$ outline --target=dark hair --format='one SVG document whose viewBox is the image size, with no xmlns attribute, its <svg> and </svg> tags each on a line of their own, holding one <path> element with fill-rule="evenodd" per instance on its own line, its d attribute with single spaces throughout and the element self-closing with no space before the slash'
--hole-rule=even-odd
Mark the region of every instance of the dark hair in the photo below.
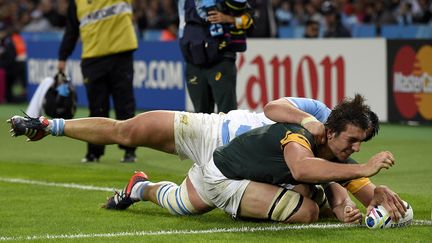
<svg viewBox="0 0 432 243">
<path fill-rule="evenodd" d="M 372 111 L 369 112 L 369 117 L 371 124 L 369 128 L 367 136 L 364 140 L 364 142 L 366 142 L 368 141 L 376 135 L 378 134 L 379 128 L 379 119 L 377 115 L 377 114 Z"/>
<path fill-rule="evenodd" d="M 328 118 L 325 124 L 326 128 L 330 129 L 338 135 L 345 130 L 347 125 L 351 124 L 360 128 L 368 132 L 367 137 L 362 141 L 368 141 L 378 133 L 379 129 L 379 120 L 377 115 L 371 110 L 369 106 L 364 103 L 365 100 L 363 96 L 359 94 L 355 94 L 355 97 L 352 99 L 347 98 L 340 103 L 333 109 Z"/>
</svg>

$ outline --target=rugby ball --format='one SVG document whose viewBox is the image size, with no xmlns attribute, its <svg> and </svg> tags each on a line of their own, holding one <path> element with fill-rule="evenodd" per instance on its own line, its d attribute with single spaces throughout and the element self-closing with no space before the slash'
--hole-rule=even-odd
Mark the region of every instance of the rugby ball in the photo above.
<svg viewBox="0 0 432 243">
<path fill-rule="evenodd" d="M 398 222 L 393 221 L 384 207 L 380 205 L 374 207 L 369 214 L 365 218 L 365 223 L 368 228 L 373 229 L 381 229 L 390 228 L 403 227 L 407 226 L 411 224 L 413 219 L 413 210 L 411 206 L 411 205 L 404 201 L 403 202 L 407 209 L 407 210 L 404 217 L 400 218 Z"/>
</svg>

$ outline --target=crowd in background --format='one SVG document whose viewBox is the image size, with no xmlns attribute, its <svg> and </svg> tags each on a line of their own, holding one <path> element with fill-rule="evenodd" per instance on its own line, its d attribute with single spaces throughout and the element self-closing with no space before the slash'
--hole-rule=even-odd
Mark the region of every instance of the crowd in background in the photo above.
<svg viewBox="0 0 432 243">
<path fill-rule="evenodd" d="M 342 23 L 347 27 L 358 24 L 373 24 L 377 25 L 394 24 L 408 25 L 415 24 L 432 24 L 432 0 L 331 0 L 340 16 Z M 0 20 L 13 30 L 18 31 L 38 32 L 62 30 L 66 23 L 66 19 L 68 0 L 0 0 Z M 309 21 L 315 21 L 325 26 L 322 4 L 325 0 L 250 0 L 251 3 L 269 2 L 272 20 L 279 26 L 304 26 Z M 175 0 L 134 0 L 134 14 L 137 29 L 141 32 L 149 29 L 166 30 L 174 34 L 177 23 L 177 9 Z"/>
<path fill-rule="evenodd" d="M 432 26 L 432 0 L 248 0 L 254 9 L 256 18 L 254 30 L 249 37 L 278 37 L 278 27 L 305 27 L 303 36 L 307 38 L 328 37 L 351 37 L 351 27 L 360 24 L 374 25 L 378 28 L 383 25 L 412 25 L 419 24 Z M 12 85 L 6 85 L 6 83 L 22 83 L 21 87 L 25 87 L 26 76 L 25 71 L 26 47 L 20 32 L 45 32 L 56 31 L 61 33 L 65 29 L 68 4 L 68 0 L 0 0 L 0 103 L 7 102 L 22 101 L 26 99 L 25 88 L 17 91 L 11 89 Z M 135 26 L 139 37 L 143 39 L 143 33 L 149 30 L 156 30 L 161 33 L 160 40 L 173 40 L 177 39 L 178 19 L 176 0 L 133 0 L 133 6 Z M 4 70 L 8 70 L 7 74 Z"/>
</svg>

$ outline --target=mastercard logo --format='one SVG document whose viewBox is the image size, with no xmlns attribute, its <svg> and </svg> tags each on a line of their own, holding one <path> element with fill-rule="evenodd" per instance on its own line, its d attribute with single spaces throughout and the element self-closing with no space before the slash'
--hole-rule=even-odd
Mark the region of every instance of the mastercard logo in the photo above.
<svg viewBox="0 0 432 243">
<path fill-rule="evenodd" d="M 392 68 L 393 94 L 396 106 L 402 116 L 407 119 L 413 118 L 418 114 L 426 120 L 432 120 L 432 46 L 428 45 L 425 45 L 416 51 L 410 46 L 402 46 L 396 54 L 394 64 Z"/>
</svg>

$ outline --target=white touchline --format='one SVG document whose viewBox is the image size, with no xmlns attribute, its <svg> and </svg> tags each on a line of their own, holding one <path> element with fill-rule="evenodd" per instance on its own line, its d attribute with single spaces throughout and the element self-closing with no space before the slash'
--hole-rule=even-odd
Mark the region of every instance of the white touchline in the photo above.
<svg viewBox="0 0 432 243">
<path fill-rule="evenodd" d="M 292 225 L 280 226 L 258 227 L 225 228 L 219 228 L 203 230 L 177 230 L 155 231 L 140 231 L 128 232 L 106 233 L 77 234 L 45 235 L 21 236 L 0 236 L 0 241 L 17 240 L 17 241 L 26 240 L 62 239 L 89 238 L 109 238 L 113 237 L 136 236 L 168 235 L 193 234 L 223 233 L 242 232 L 271 231 L 293 230 L 312 229 L 324 229 L 345 228 L 360 227 L 359 225 L 341 224 L 310 224 L 308 225 Z M 34 185 L 49 186 L 71 188 L 85 190 L 108 191 L 112 192 L 117 189 L 106 187 L 98 187 L 90 185 L 83 185 L 71 183 L 58 183 L 32 180 L 17 178 L 8 178 L 0 177 L 0 181 L 4 182 L 13 183 L 30 184 Z M 432 221 L 428 220 L 414 220 L 412 225 L 432 225 Z"/>
<path fill-rule="evenodd" d="M 5 182 L 13 183 L 28 184 L 46 186 L 62 187 L 67 188 L 71 188 L 85 190 L 104 191 L 108 191 L 113 192 L 114 190 L 118 190 L 118 189 L 106 187 L 100 187 L 89 185 L 83 185 L 72 183 L 60 183 L 41 181 L 32 180 L 17 178 L 8 178 L 0 177 L 0 181 Z"/>
<path fill-rule="evenodd" d="M 20 236 L 14 237 L 0 237 L 0 241 L 14 240 L 18 241 L 27 240 L 37 240 L 60 239 L 96 238 L 109 238 L 131 236 L 146 236 L 169 235 L 205 234 L 214 233 L 232 233 L 241 232 L 245 233 L 250 232 L 273 231 L 293 230 L 314 229 L 324 229 L 347 228 L 363 227 L 362 226 L 356 225 L 337 223 L 339 224 L 320 224 L 298 225 L 275 226 L 261 227 L 251 227 L 229 228 L 217 228 L 202 230 L 175 230 L 153 231 L 136 231 L 128 232 L 106 233 L 73 234 L 49 235 Z M 432 225 L 432 221 L 426 220 L 414 220 L 413 225 Z"/>
</svg>

